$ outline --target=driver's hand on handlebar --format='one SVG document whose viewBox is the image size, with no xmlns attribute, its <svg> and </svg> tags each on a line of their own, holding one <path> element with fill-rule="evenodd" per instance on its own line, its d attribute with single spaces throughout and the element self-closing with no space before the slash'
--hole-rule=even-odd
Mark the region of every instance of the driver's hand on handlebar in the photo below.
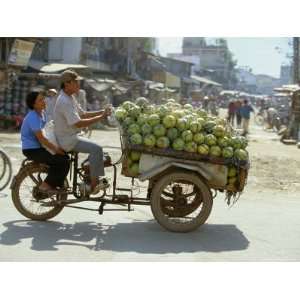
<svg viewBox="0 0 300 300">
<path fill-rule="evenodd" d="M 111 106 L 109 106 L 105 108 L 104 113 L 105 116 L 110 116 L 112 112 L 112 110 Z"/>
</svg>

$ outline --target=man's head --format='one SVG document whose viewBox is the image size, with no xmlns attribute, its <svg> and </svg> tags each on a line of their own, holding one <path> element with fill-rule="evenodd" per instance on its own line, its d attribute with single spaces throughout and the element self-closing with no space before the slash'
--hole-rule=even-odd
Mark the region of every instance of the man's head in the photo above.
<svg viewBox="0 0 300 300">
<path fill-rule="evenodd" d="M 71 95 L 78 92 L 80 88 L 80 80 L 84 79 L 78 75 L 75 71 L 71 70 L 67 70 L 63 72 L 61 76 L 61 87 L 67 94 Z"/>
<path fill-rule="evenodd" d="M 247 105 L 248 104 L 248 100 L 245 99 L 244 101 L 244 105 Z"/>
</svg>

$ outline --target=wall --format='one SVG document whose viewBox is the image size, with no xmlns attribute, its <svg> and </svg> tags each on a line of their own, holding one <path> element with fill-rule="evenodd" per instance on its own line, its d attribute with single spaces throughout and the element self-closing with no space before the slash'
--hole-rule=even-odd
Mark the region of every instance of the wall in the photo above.
<svg viewBox="0 0 300 300">
<path fill-rule="evenodd" d="M 280 84 L 282 85 L 287 84 L 291 84 L 292 82 L 292 70 L 291 66 L 287 65 L 283 65 L 282 67 L 281 65 L 280 78 Z"/>
<path fill-rule="evenodd" d="M 223 69 L 226 67 L 225 54 L 225 48 L 202 48 L 200 54 L 200 66 L 205 69 L 214 69 L 218 70 L 219 69 Z"/>
<path fill-rule="evenodd" d="M 279 87 L 280 85 L 280 80 L 271 76 L 262 74 L 258 75 L 256 75 L 257 83 L 257 90 L 259 93 L 266 94 L 272 94 L 275 87 Z"/>
<path fill-rule="evenodd" d="M 79 64 L 80 62 L 80 56 L 82 44 L 82 38 L 65 37 L 56 37 L 54 38 L 50 38 L 49 44 L 48 53 L 49 62 L 55 62 L 75 64 Z"/>
<path fill-rule="evenodd" d="M 179 60 L 186 62 L 189 62 L 195 64 L 192 66 L 192 70 L 195 71 L 200 71 L 200 57 L 196 55 L 184 55 L 180 53 L 171 53 L 167 55 L 169 56 L 168 57 Z"/>
<path fill-rule="evenodd" d="M 163 57 L 159 57 L 159 60 L 164 64 L 165 64 L 167 71 L 168 71 L 180 77 L 189 77 L 191 74 L 191 64 L 181 61 L 171 59 Z"/>
<path fill-rule="evenodd" d="M 256 85 L 256 76 L 250 72 L 246 70 L 242 69 L 238 69 L 237 72 L 237 76 L 239 81 L 243 82 L 247 85 Z"/>
</svg>

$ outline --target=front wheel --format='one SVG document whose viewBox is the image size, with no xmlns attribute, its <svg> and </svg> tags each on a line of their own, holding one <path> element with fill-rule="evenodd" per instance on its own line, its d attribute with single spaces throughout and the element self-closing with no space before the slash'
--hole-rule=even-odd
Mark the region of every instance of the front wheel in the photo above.
<svg viewBox="0 0 300 300">
<path fill-rule="evenodd" d="M 205 223 L 211 212 L 213 201 L 212 195 L 208 187 L 198 175 L 190 172 L 176 171 L 165 175 L 156 182 L 151 193 L 151 209 L 154 216 L 158 223 L 169 231 L 178 232 L 189 232 L 196 229 L 201 225 Z"/>
<path fill-rule="evenodd" d="M 12 198 L 14 205 L 19 212 L 24 216 L 30 219 L 40 221 L 44 221 L 52 218 L 59 214 L 63 208 L 63 206 L 58 204 L 56 205 L 50 204 L 55 201 L 60 200 L 66 200 L 68 195 L 56 195 L 49 198 L 44 196 L 39 192 L 38 187 L 46 177 L 48 172 L 48 167 L 44 165 L 34 164 L 29 164 L 24 167 L 14 179 L 12 186 Z M 59 199 L 56 197 L 60 197 Z"/>
<path fill-rule="evenodd" d="M 11 161 L 9 157 L 4 151 L 0 150 L 0 191 L 6 188 L 8 184 L 9 184 L 12 177 L 12 165 Z"/>
</svg>

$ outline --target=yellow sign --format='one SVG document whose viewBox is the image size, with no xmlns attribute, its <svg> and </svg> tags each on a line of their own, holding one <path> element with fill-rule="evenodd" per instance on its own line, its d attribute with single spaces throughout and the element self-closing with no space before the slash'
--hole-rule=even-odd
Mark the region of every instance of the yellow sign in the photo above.
<svg viewBox="0 0 300 300">
<path fill-rule="evenodd" d="M 12 47 L 9 57 L 8 63 L 12 65 L 21 66 L 27 66 L 28 63 L 30 58 L 35 44 L 31 42 L 16 39 Z"/>
</svg>

